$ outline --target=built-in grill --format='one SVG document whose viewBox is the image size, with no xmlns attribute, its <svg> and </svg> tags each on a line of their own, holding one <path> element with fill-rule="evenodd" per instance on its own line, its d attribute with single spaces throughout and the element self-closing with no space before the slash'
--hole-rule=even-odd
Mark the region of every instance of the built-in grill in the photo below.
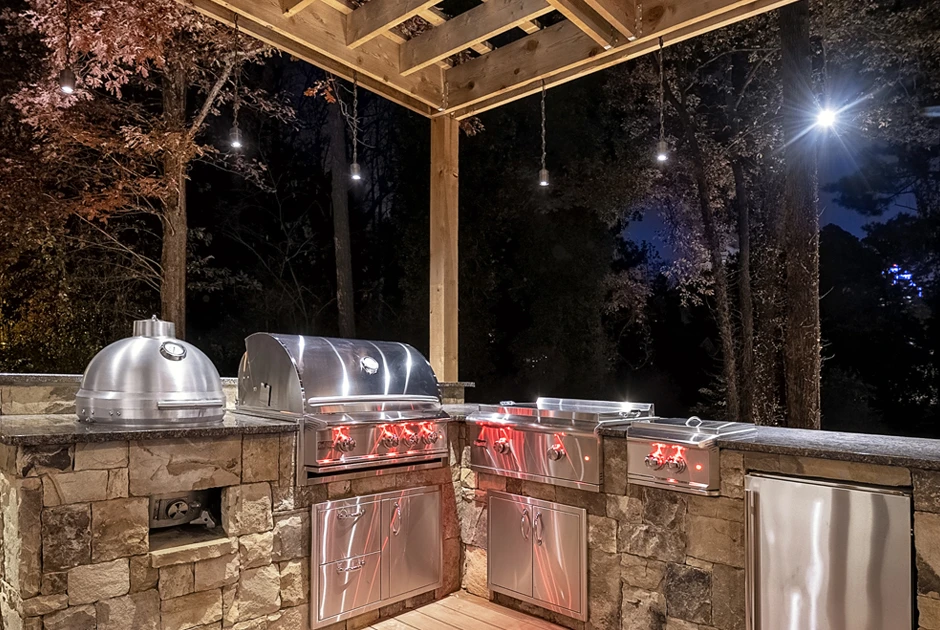
<svg viewBox="0 0 940 630">
<path fill-rule="evenodd" d="M 443 466 L 448 458 L 446 433 L 448 417 L 443 411 L 436 378 L 427 360 L 411 346 L 402 343 L 258 333 L 246 338 L 246 351 L 239 368 L 237 410 L 241 413 L 296 421 L 303 424 L 299 439 L 298 483 L 319 483 L 361 476 Z"/>
<path fill-rule="evenodd" d="M 653 416 L 654 404 L 550 398 L 540 398 L 534 403 L 520 404 L 513 402 L 504 402 L 497 405 L 484 405 L 467 417 L 468 439 L 471 445 L 471 470 L 599 492 L 603 481 L 603 457 L 602 438 L 597 429 L 609 424 L 622 424 Z"/>
<path fill-rule="evenodd" d="M 629 483 L 660 487 L 698 494 L 717 495 L 720 490 L 720 473 L 718 439 L 747 434 L 755 430 L 753 424 L 701 420 L 694 416 L 690 418 L 654 418 L 647 422 L 631 424 L 627 429 L 627 466 Z"/>
</svg>

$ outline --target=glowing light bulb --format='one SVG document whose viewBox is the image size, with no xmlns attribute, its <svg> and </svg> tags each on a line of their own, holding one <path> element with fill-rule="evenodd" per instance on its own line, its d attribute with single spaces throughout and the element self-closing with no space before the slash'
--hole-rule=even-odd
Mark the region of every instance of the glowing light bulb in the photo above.
<svg viewBox="0 0 940 630">
<path fill-rule="evenodd" d="M 656 158 L 659 163 L 664 163 L 668 161 L 668 146 L 665 140 L 660 140 L 657 147 L 657 153 Z"/>
<path fill-rule="evenodd" d="M 60 90 L 66 94 L 71 94 L 75 91 L 76 81 L 76 77 L 71 68 L 67 67 L 60 72 L 59 81 Z"/>
<path fill-rule="evenodd" d="M 548 170 L 543 168 L 539 172 L 539 185 L 542 187 L 549 187 L 549 174 Z"/>
<path fill-rule="evenodd" d="M 362 178 L 360 165 L 354 161 L 350 167 L 350 176 L 352 180 L 357 181 L 361 180 Z"/>
<path fill-rule="evenodd" d="M 824 128 L 830 128 L 834 126 L 837 120 L 837 112 L 827 107 L 822 109 L 818 112 L 816 122 L 817 126 Z"/>
</svg>

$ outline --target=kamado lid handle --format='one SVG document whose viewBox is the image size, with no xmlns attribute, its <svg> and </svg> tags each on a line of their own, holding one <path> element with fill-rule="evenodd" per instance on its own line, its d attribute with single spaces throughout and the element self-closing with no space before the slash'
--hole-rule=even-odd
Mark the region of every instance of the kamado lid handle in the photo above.
<svg viewBox="0 0 940 630">
<path fill-rule="evenodd" d="M 155 314 L 150 319 L 136 320 L 133 324 L 133 336 L 138 337 L 168 337 L 175 338 L 175 323 L 158 319 Z"/>
</svg>

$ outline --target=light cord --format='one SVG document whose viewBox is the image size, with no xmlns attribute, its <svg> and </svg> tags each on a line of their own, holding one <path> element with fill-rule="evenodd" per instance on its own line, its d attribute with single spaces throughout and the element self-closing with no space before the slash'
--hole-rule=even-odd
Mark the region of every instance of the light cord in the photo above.
<svg viewBox="0 0 940 630">
<path fill-rule="evenodd" d="M 661 143 L 665 142 L 664 119 L 664 61 L 663 63 L 664 56 L 663 51 L 664 45 L 662 36 L 659 39 L 659 49 L 658 53 L 659 57 L 659 138 Z"/>
<path fill-rule="evenodd" d="M 358 161 L 358 82 L 357 75 L 355 72 L 353 78 L 353 102 L 352 125 L 352 138 L 353 158 L 352 162 L 357 165 Z"/>
<path fill-rule="evenodd" d="M 544 80 L 542 81 L 541 98 L 541 167 L 544 171 L 546 168 L 546 105 L 545 107 L 546 99 L 546 92 Z"/>
<path fill-rule="evenodd" d="M 71 66 L 71 0 L 66 0 L 65 5 L 65 42 L 66 62 L 66 66 Z"/>
<path fill-rule="evenodd" d="M 238 14 L 236 13 L 234 17 L 234 27 L 233 48 L 232 53 L 234 61 L 234 97 L 233 108 L 234 112 L 233 121 L 233 126 L 236 131 L 239 127 L 238 122 L 238 117 L 240 106 L 240 95 L 239 90 L 240 72 L 239 37 Z"/>
</svg>

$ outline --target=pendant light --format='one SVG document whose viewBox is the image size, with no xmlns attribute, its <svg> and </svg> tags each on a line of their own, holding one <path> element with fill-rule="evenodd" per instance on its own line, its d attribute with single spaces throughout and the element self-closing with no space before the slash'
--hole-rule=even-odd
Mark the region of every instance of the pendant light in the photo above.
<svg viewBox="0 0 940 630">
<path fill-rule="evenodd" d="M 65 67 L 60 71 L 59 78 L 59 90 L 65 94 L 70 94 L 74 93 L 76 86 L 76 76 L 71 66 L 71 4 L 70 0 L 66 0 L 65 5 L 65 32 L 66 62 Z"/>
<path fill-rule="evenodd" d="M 234 15 L 234 24 L 233 47 L 232 53 L 234 61 L 234 66 L 233 70 L 234 74 L 233 125 L 230 139 L 231 147 L 236 150 L 243 148 L 243 143 L 238 121 L 238 117 L 240 106 L 240 94 L 239 90 L 240 78 L 240 60 L 238 14 Z"/>
<path fill-rule="evenodd" d="M 352 162 L 350 166 L 350 176 L 352 180 L 357 182 L 362 179 L 361 168 L 358 162 L 358 87 L 357 74 L 354 72 L 353 92 L 352 131 L 352 150 L 353 148 Z"/>
<path fill-rule="evenodd" d="M 659 39 L 659 133 L 659 139 L 657 147 L 656 160 L 662 164 L 668 161 L 669 158 L 668 145 L 665 138 L 664 121 L 664 58 L 663 51 L 664 45 L 662 36 Z"/>
<path fill-rule="evenodd" d="M 539 186 L 544 187 L 549 186 L 549 173 L 546 166 L 546 110 L 545 106 L 546 98 L 546 92 L 544 80 L 542 81 L 541 98 L 541 168 L 539 172 Z"/>
</svg>

